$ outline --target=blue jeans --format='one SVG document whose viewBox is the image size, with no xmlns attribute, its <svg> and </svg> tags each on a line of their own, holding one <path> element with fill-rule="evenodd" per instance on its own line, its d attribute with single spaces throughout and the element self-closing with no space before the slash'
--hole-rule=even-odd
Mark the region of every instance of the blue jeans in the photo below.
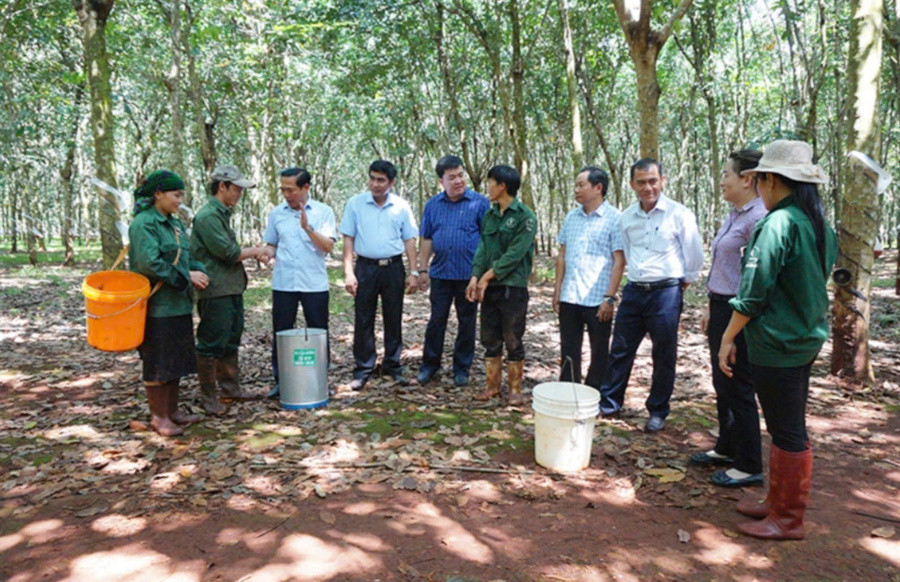
<svg viewBox="0 0 900 582">
<path fill-rule="evenodd" d="M 453 375 L 461 373 L 467 375 L 474 357 L 476 323 L 478 304 L 468 301 L 464 295 L 469 280 L 431 279 L 430 296 L 431 312 L 425 333 L 422 364 L 422 370 L 432 373 L 440 369 L 444 342 L 451 305 L 455 305 L 458 323 L 458 330 L 453 353 Z"/>
<path fill-rule="evenodd" d="M 651 416 L 666 417 L 670 411 L 669 402 L 674 386 L 677 355 L 678 326 L 682 309 L 683 291 L 680 284 L 652 290 L 645 290 L 630 282 L 623 290 L 622 300 L 616 316 L 612 344 L 610 351 L 606 380 L 601 387 L 601 398 L 600 409 L 603 414 L 610 414 L 619 411 L 623 407 L 625 393 L 638 347 L 645 335 L 649 333 L 652 343 L 653 372 L 650 393 L 645 404 Z"/>
</svg>

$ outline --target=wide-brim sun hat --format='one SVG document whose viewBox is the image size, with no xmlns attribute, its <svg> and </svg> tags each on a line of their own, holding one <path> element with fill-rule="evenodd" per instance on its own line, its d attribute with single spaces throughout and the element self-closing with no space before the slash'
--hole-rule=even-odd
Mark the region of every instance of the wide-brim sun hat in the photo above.
<svg viewBox="0 0 900 582">
<path fill-rule="evenodd" d="M 763 154 L 755 168 L 742 171 L 740 175 L 751 175 L 757 173 L 773 173 L 786 177 L 795 181 L 818 184 L 826 184 L 830 179 L 821 167 L 813 163 L 812 158 L 813 153 L 811 147 L 805 142 L 793 140 L 775 140 L 764 147 Z"/>
</svg>

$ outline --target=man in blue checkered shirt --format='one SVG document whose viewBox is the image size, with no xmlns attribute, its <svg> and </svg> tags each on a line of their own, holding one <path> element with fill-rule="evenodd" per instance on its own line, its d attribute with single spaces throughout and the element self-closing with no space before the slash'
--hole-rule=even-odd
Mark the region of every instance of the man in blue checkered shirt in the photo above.
<svg viewBox="0 0 900 582">
<path fill-rule="evenodd" d="M 561 381 L 581 382 L 581 356 L 584 330 L 587 329 L 591 350 L 591 358 L 585 384 L 599 389 L 606 371 L 611 327 L 617 292 L 623 275 L 625 261 L 619 223 L 620 212 L 604 200 L 609 181 L 607 173 L 598 167 L 587 166 L 577 175 L 574 192 L 579 205 L 567 214 L 558 237 L 560 247 L 557 258 L 553 308 L 559 316 L 562 364 Z"/>
<path fill-rule="evenodd" d="M 426 328 L 422 363 L 417 379 L 421 385 L 427 382 L 440 370 L 445 333 L 451 305 L 455 305 L 458 322 L 458 330 L 453 352 L 453 375 L 456 386 L 467 386 L 470 367 L 474 358 L 476 323 L 478 304 L 466 300 L 465 293 L 472 271 L 472 262 L 479 242 L 482 219 L 490 206 L 486 197 L 468 188 L 462 160 L 455 155 L 447 155 L 438 160 L 435 170 L 444 191 L 426 201 L 420 228 L 419 271 L 419 286 L 424 291 L 430 290 L 431 315 Z"/>
</svg>

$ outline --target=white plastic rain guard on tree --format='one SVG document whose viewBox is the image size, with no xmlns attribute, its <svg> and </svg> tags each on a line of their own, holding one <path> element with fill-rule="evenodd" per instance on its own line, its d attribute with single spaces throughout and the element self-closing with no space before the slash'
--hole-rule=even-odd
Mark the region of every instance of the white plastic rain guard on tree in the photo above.
<svg viewBox="0 0 900 582">
<path fill-rule="evenodd" d="M 280 392 L 280 401 L 282 408 L 292 410 L 318 408 L 328 404 L 329 396 L 327 377 L 328 365 L 327 340 L 327 331 L 319 328 L 303 328 L 278 331 L 276 337 Z"/>
<path fill-rule="evenodd" d="M 535 417 L 535 460 L 539 465 L 558 472 L 572 472 L 581 470 L 588 466 L 592 447 L 595 417 L 599 414 L 600 393 L 595 389 L 584 385 L 571 382 L 550 382 L 537 385 L 532 392 Z"/>
</svg>

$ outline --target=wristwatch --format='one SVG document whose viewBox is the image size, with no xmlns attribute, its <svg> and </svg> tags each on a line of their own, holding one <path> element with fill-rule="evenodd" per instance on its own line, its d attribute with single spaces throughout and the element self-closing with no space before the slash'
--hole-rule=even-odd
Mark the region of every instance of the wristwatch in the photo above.
<svg viewBox="0 0 900 582">
<path fill-rule="evenodd" d="M 411 277 L 412 276 L 417 277 L 419 276 L 419 272 L 418 270 L 414 270 L 410 272 Z"/>
<path fill-rule="evenodd" d="M 617 301 L 616 297 L 612 295 L 605 295 L 603 301 L 603 302 L 608 304 L 611 305 L 615 305 Z"/>
</svg>

